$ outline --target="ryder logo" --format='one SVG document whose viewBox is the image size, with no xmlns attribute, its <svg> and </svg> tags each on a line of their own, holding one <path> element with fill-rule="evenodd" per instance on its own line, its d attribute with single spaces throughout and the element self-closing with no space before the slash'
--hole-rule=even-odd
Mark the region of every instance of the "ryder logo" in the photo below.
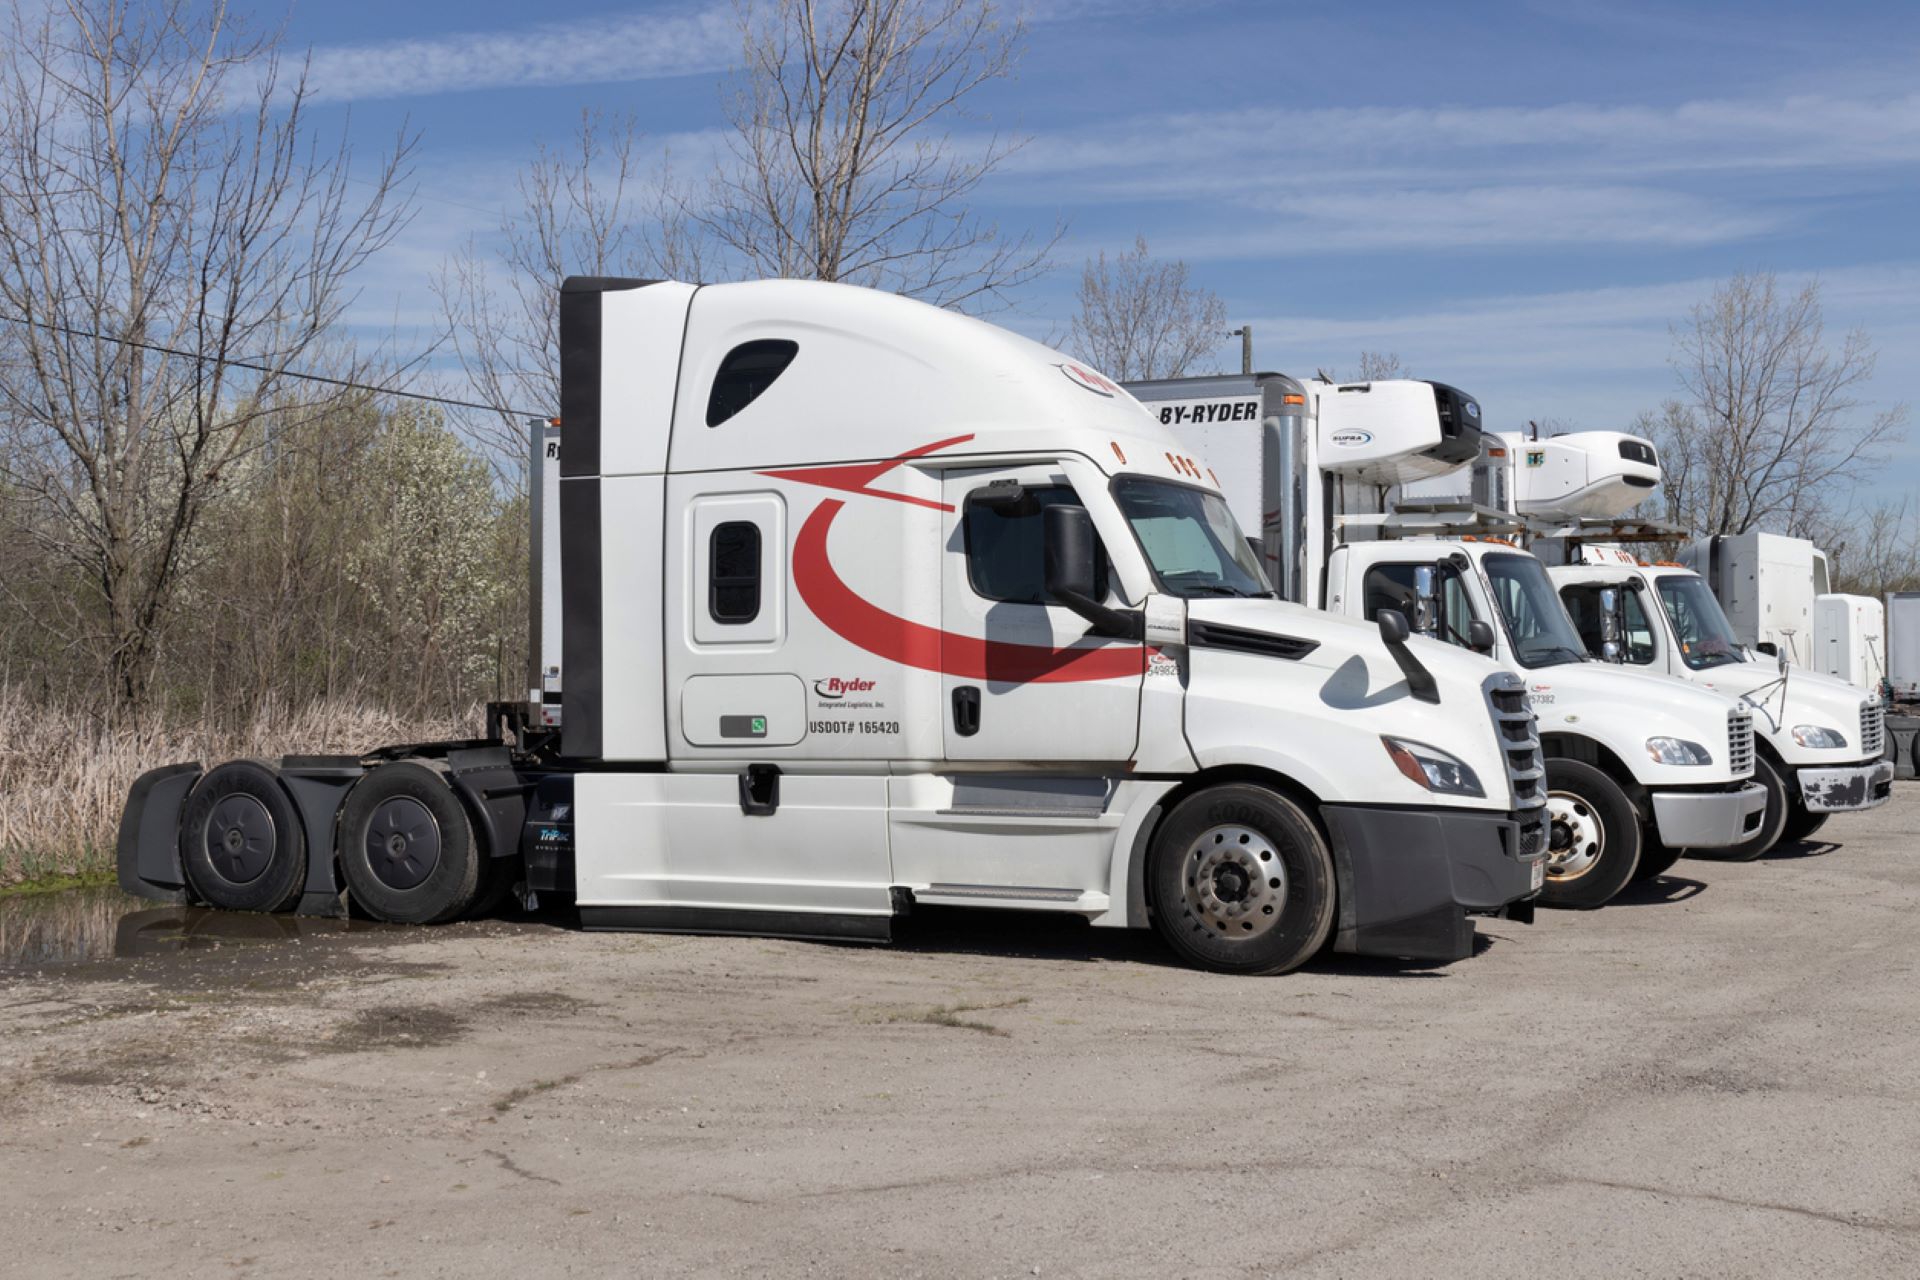
<svg viewBox="0 0 1920 1280">
<path fill-rule="evenodd" d="M 844 679 L 839 677 L 833 677 L 822 680 L 816 680 L 813 686 L 817 695 L 822 699 L 837 700 L 851 694 L 871 692 L 877 686 L 874 680 L 859 678 Z"/>
<path fill-rule="evenodd" d="M 1105 397 L 1111 397 L 1118 393 L 1118 387 L 1102 375 L 1084 367 L 1070 362 L 1056 366 L 1072 381 L 1083 388 Z"/>
</svg>

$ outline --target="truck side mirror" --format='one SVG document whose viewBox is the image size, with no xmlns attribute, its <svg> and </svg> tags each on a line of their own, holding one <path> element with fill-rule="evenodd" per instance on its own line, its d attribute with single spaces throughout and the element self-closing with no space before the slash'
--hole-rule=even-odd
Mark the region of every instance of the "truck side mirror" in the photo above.
<svg viewBox="0 0 1920 1280">
<path fill-rule="evenodd" d="M 1404 613 L 1397 609 L 1383 608 L 1377 611 L 1376 618 L 1381 638 L 1407 681 L 1410 694 L 1417 700 L 1437 705 L 1440 700 L 1437 683 L 1431 673 L 1408 648 L 1407 642 L 1413 632 Z"/>
<path fill-rule="evenodd" d="M 1598 592 L 1597 603 L 1600 616 L 1601 646 L 1600 657 L 1605 661 L 1619 664 L 1623 659 L 1622 639 L 1624 631 L 1620 591 L 1613 587 L 1604 587 Z"/>
<path fill-rule="evenodd" d="M 1492 654 L 1495 643 L 1495 633 L 1491 624 L 1486 620 L 1477 618 L 1470 621 L 1468 627 L 1469 648 L 1476 653 Z"/>
<path fill-rule="evenodd" d="M 1413 615 L 1410 621 L 1411 629 L 1421 635 L 1432 637 L 1437 635 L 1439 613 L 1435 571 L 1430 565 L 1415 566 L 1413 574 L 1414 585 Z"/>
<path fill-rule="evenodd" d="M 1107 607 L 1094 598 L 1098 543 L 1089 512 L 1083 506 L 1055 503 L 1043 509 L 1044 587 L 1047 596 L 1090 622 L 1096 634 L 1121 638 L 1140 638 L 1140 617 Z"/>
</svg>

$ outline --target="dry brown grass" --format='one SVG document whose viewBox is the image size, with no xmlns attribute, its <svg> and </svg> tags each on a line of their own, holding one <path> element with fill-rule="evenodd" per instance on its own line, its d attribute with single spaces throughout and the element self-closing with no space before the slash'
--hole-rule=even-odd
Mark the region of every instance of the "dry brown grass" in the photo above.
<svg viewBox="0 0 1920 1280">
<path fill-rule="evenodd" d="M 232 758 L 359 752 L 384 743 L 434 740 L 472 734 L 479 720 L 409 720 L 360 704 L 316 703 L 293 709 L 269 707 L 243 728 L 217 729 L 202 725 L 152 723 L 139 726 L 107 727 L 91 715 L 69 708 L 36 704 L 15 690 L 0 687 L 0 886 L 51 875 L 77 875 L 111 870 L 120 813 L 130 785 L 142 772 L 161 764 L 197 760 L 209 765 Z"/>
</svg>

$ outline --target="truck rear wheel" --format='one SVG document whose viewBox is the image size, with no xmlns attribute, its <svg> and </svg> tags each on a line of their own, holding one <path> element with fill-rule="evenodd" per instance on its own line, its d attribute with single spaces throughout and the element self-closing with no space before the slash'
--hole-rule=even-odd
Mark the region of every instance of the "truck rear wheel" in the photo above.
<svg viewBox="0 0 1920 1280">
<path fill-rule="evenodd" d="M 1633 878 L 1641 856 L 1642 833 L 1638 815 L 1621 786 L 1599 768 L 1570 758 L 1547 759 L 1549 850 L 1541 902 L 1547 905 L 1585 909 L 1599 907 L 1612 899 Z"/>
<path fill-rule="evenodd" d="M 1799 842 L 1808 840 L 1826 823 L 1831 814 L 1823 812 L 1816 813 L 1796 804 L 1791 807 L 1781 838 L 1782 842 Z"/>
<path fill-rule="evenodd" d="M 1768 851 L 1781 840 L 1789 819 L 1790 799 L 1785 783 L 1776 769 L 1764 755 L 1756 755 L 1753 780 L 1761 784 L 1766 793 L 1766 806 L 1760 825 L 1752 836 L 1738 844 L 1719 849 L 1689 850 L 1689 856 L 1731 861 L 1752 861 Z"/>
<path fill-rule="evenodd" d="M 179 837 L 180 862 L 189 886 L 199 899 L 218 909 L 278 913 L 297 902 L 305 881 L 307 865 L 303 826 L 292 802 L 270 767 L 255 761 L 235 761 L 216 766 L 196 784 L 184 807 Z"/>
<path fill-rule="evenodd" d="M 417 762 L 401 761 L 380 765 L 354 785 L 340 812 L 336 848 L 341 872 L 355 901 L 378 920 L 427 925 L 456 919 L 473 906 L 482 888 L 484 867 L 465 808 L 437 771 Z"/>
<path fill-rule="evenodd" d="M 1154 837 L 1148 874 L 1156 927 L 1175 952 L 1196 967 L 1234 974 L 1279 974 L 1297 968 L 1317 952 L 1331 931 L 1335 898 L 1331 855 L 1318 827 L 1297 805 L 1270 789 L 1250 784 L 1224 784 L 1199 791 L 1176 806 Z"/>
</svg>

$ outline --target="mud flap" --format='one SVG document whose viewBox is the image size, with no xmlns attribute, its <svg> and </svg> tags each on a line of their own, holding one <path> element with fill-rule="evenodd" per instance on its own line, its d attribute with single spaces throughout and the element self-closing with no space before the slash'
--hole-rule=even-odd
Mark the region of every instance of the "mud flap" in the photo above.
<svg viewBox="0 0 1920 1280">
<path fill-rule="evenodd" d="M 1467 914 L 1500 911 L 1532 894 L 1531 865 L 1513 857 L 1513 820 L 1499 815 L 1457 811 L 1409 810 L 1329 805 L 1322 810 L 1332 841 L 1340 902 L 1335 939 L 1335 951 L 1431 960 L 1458 960 L 1471 954 L 1474 928 Z"/>
<path fill-rule="evenodd" d="M 144 773 L 133 783 L 122 816 L 116 844 L 116 871 L 119 887 L 131 895 L 160 902 L 184 903 L 189 899 L 179 856 L 179 822 L 184 801 L 204 771 L 199 761 L 162 766 Z"/>
<path fill-rule="evenodd" d="M 280 782 L 296 803 L 305 832 L 308 855 L 306 881 L 294 911 L 296 915 L 341 918 L 348 916 L 344 888 L 335 871 L 336 819 L 347 791 L 366 771 L 355 757 L 285 756 L 277 771 Z"/>
</svg>

